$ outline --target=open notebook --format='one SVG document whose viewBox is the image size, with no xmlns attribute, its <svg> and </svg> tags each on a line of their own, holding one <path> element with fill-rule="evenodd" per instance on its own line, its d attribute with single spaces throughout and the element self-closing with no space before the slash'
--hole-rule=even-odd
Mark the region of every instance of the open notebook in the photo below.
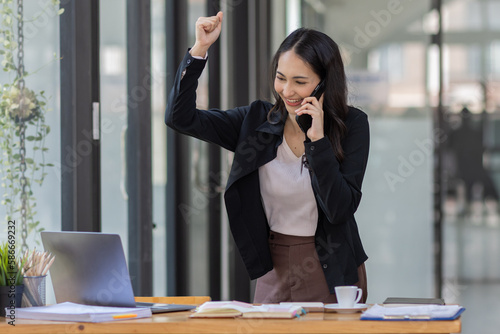
<svg viewBox="0 0 500 334">
<path fill-rule="evenodd" d="M 55 232 L 43 231 L 40 236 L 45 250 L 55 255 L 55 260 L 50 269 L 50 273 L 57 303 L 70 302 L 79 304 L 124 307 L 150 307 L 153 314 L 157 313 L 188 310 L 196 308 L 191 305 L 140 303 L 135 302 L 131 281 L 120 237 L 119 235 L 93 232 Z"/>
<path fill-rule="evenodd" d="M 195 313 L 189 316 L 192 318 L 231 318 L 235 317 L 252 318 L 292 318 L 299 317 L 305 313 L 305 311 L 300 305 L 290 305 L 268 304 L 255 305 L 238 301 L 213 301 L 209 302 L 206 302 L 198 307 Z"/>
</svg>

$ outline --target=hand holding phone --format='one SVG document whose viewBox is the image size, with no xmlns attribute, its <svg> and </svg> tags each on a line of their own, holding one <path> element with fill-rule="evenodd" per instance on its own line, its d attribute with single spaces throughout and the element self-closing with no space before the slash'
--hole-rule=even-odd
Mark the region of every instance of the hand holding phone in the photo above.
<svg viewBox="0 0 500 334">
<path fill-rule="evenodd" d="M 311 115 L 307 114 L 303 114 L 301 115 L 296 115 L 296 120 L 299 126 L 303 132 L 307 134 L 308 129 L 312 126 L 312 119 Z M 322 80 L 315 88 L 310 96 L 315 97 L 319 100 L 324 91 L 324 81 Z"/>
</svg>

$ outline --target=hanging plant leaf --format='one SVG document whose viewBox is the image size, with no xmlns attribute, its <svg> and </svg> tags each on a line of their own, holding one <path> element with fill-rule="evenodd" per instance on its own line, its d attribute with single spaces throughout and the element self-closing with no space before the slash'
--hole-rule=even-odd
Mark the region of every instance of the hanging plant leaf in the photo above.
<svg viewBox="0 0 500 334">
<path fill-rule="evenodd" d="M 8 198 L 2 197 L 2 204 L 7 204 L 7 210 L 6 214 L 9 220 L 19 219 L 21 208 L 23 206 L 23 219 L 29 224 L 33 223 L 35 215 L 36 199 L 33 195 L 32 185 L 37 184 L 41 185 L 46 175 L 44 168 L 50 165 L 44 163 L 44 154 L 49 150 L 45 145 L 45 139 L 50 130 L 45 123 L 45 113 L 48 112 L 47 101 L 44 91 L 36 92 L 25 86 L 24 78 L 29 75 L 35 75 L 32 71 L 28 72 L 25 68 L 17 68 L 26 53 L 20 53 L 23 40 L 23 23 L 27 21 L 17 12 L 17 7 L 14 0 L 4 0 L 0 6 L 0 48 L 1 64 L 5 73 L 13 72 L 9 81 L 0 83 L 0 174 L 2 178 L 1 186 L 3 187 Z M 60 0 L 50 0 L 59 15 L 65 10 L 59 10 Z M 34 225 L 29 225 L 28 232 L 40 229 L 38 223 Z M 21 161 L 26 164 L 22 177 L 25 182 L 21 182 Z M 20 151 L 21 146 L 24 152 L 22 159 Z M 27 142 L 21 144 L 21 136 Z M 28 246 L 22 244 L 21 249 Z"/>
</svg>

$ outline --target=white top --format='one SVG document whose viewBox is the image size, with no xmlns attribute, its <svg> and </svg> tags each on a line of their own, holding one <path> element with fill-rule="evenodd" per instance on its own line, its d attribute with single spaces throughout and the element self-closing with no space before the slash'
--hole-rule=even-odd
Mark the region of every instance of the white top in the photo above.
<svg viewBox="0 0 500 334">
<path fill-rule="evenodd" d="M 306 166 L 302 167 L 302 157 L 298 157 L 291 151 L 283 135 L 283 142 L 278 148 L 276 158 L 263 166 L 259 168 L 260 190 L 264 208 L 271 230 L 283 234 L 299 236 L 314 236 L 316 231 L 318 216 L 317 206 L 311 184 L 310 174 Z"/>
</svg>

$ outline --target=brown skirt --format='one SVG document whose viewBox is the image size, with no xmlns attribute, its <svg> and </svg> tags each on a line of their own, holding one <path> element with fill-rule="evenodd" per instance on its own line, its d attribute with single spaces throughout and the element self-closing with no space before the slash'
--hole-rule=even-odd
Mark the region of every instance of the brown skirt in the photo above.
<svg viewBox="0 0 500 334">
<path fill-rule="evenodd" d="M 337 303 L 335 294 L 330 293 L 315 247 L 315 236 L 305 237 L 286 235 L 271 231 L 269 238 L 269 243 L 274 267 L 272 271 L 257 279 L 256 289 L 253 303 L 301 302 L 316 301 L 327 303 Z M 363 296 L 359 302 L 366 303 L 367 291 L 367 286 L 365 265 L 363 264 L 358 267 L 359 281 L 355 284 L 363 290 Z"/>
</svg>

